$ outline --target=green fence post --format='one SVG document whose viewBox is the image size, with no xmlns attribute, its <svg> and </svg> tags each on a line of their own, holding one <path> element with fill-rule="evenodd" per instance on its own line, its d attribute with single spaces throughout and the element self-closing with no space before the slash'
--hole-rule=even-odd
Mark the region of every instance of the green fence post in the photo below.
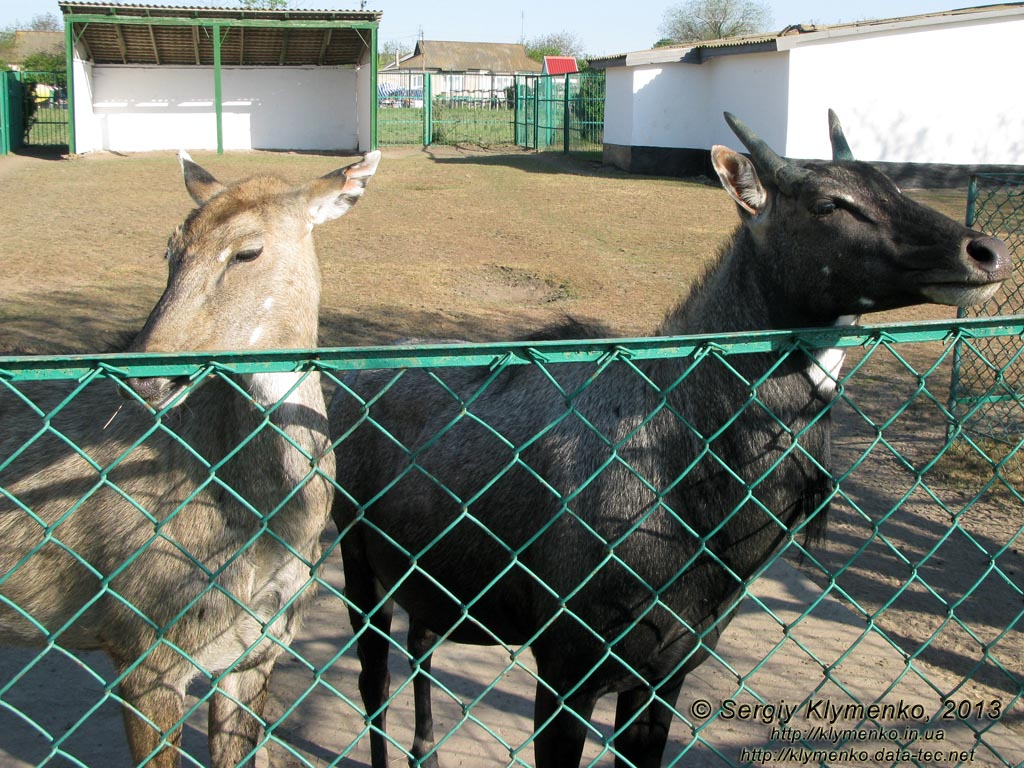
<svg viewBox="0 0 1024 768">
<path fill-rule="evenodd" d="M 429 146 L 432 142 L 432 77 L 431 73 L 424 71 L 423 90 L 423 142 L 424 146 Z"/>
<path fill-rule="evenodd" d="M 540 77 L 534 78 L 533 103 L 533 147 L 535 151 L 539 150 L 539 116 L 540 86 Z"/>
<path fill-rule="evenodd" d="M 67 125 L 68 145 L 69 154 L 74 155 L 77 151 L 75 116 L 74 50 L 73 22 L 67 22 L 65 26 L 66 78 Z"/>
<path fill-rule="evenodd" d="M 513 108 L 514 142 L 518 147 L 521 143 L 520 136 L 519 113 L 519 107 L 520 91 L 519 89 L 520 75 L 513 75 Z"/>
<path fill-rule="evenodd" d="M 570 150 L 570 102 L 569 98 L 570 90 L 570 74 L 565 72 L 564 80 L 563 117 L 563 150 L 564 154 L 568 154 Z"/>
<path fill-rule="evenodd" d="M 11 128 L 10 125 L 10 115 L 8 101 L 8 72 L 0 72 L 0 155 L 7 155 L 10 151 L 10 143 L 9 136 Z"/>
<path fill-rule="evenodd" d="M 376 24 L 371 28 L 370 61 L 370 91 L 371 95 L 370 110 L 370 151 L 378 149 L 378 83 L 379 79 L 378 28 Z"/>
<path fill-rule="evenodd" d="M 220 156 L 224 152 L 223 139 L 223 115 L 222 92 L 221 49 L 221 27 L 215 24 L 212 28 L 213 32 L 214 95 L 216 122 L 217 152 Z"/>
</svg>

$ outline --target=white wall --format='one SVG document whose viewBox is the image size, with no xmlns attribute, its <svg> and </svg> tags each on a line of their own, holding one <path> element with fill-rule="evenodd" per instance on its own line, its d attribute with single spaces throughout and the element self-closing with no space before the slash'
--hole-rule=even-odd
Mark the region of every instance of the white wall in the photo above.
<svg viewBox="0 0 1024 768">
<path fill-rule="evenodd" d="M 76 152 L 80 153 L 93 151 L 100 148 L 100 143 L 95 116 L 92 105 L 93 97 L 93 64 L 83 58 L 84 53 L 80 44 L 76 44 L 73 54 L 72 73 L 74 88 L 74 127 Z"/>
<path fill-rule="evenodd" d="M 606 82 L 605 143 L 633 146 L 708 149 L 714 142 L 735 145 L 736 141 L 721 115 L 729 110 L 752 125 L 769 141 L 784 141 L 788 80 L 788 57 L 784 54 L 754 54 L 746 56 L 716 57 L 703 64 L 672 63 L 608 69 Z"/>
<path fill-rule="evenodd" d="M 803 44 L 791 50 L 790 135 L 784 152 L 792 157 L 830 157 L 825 115 L 829 106 L 837 111 L 857 158 L 878 161 L 961 164 L 1024 164 L 1024 102 L 1020 100 L 1016 76 L 1024 33 L 1024 19 L 936 26 L 915 31 L 895 32 Z"/>
<path fill-rule="evenodd" d="M 738 142 L 721 118 L 726 109 L 741 118 L 781 154 L 799 158 L 830 158 L 826 110 L 834 107 L 842 121 L 857 158 L 875 161 L 961 164 L 1024 164 L 1024 104 L 1016 90 L 1019 52 L 1024 41 L 1024 16 L 995 18 L 936 23 L 926 19 L 916 26 L 843 36 L 829 32 L 779 38 L 780 51 L 712 57 L 702 64 L 644 62 L 671 52 L 628 54 L 638 63 L 607 69 L 605 144 L 707 150 L 716 142 L 737 148 Z"/>
<path fill-rule="evenodd" d="M 357 73 L 352 67 L 222 67 L 223 139 L 224 149 L 324 149 L 353 150 L 359 147 L 357 101 Z M 92 126 L 83 126 L 83 132 L 96 136 L 92 146 L 77 145 L 78 152 L 93 149 L 136 151 L 164 149 L 216 149 L 213 67 L 129 66 L 97 65 L 92 67 Z M 76 127 L 80 110 L 85 121 L 86 99 L 79 97 L 76 78 Z"/>
</svg>

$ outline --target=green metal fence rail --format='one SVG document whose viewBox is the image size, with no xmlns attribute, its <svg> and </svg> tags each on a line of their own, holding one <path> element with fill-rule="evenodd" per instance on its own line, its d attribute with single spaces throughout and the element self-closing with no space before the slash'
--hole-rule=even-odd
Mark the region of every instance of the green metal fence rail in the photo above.
<svg viewBox="0 0 1024 768">
<path fill-rule="evenodd" d="M 1024 421 L 1014 405 L 1024 393 L 1024 345 L 1020 339 L 996 338 L 980 343 L 984 355 L 957 356 L 952 379 L 950 409 L 963 423 L 964 430 L 977 439 L 990 442 L 996 451 L 1013 449 L 1024 429 Z M 978 317 L 996 315 L 1019 315 L 1024 313 L 1024 174 L 983 174 L 972 176 L 969 183 L 966 219 L 967 225 L 1002 238 L 1011 251 L 1014 267 L 1012 276 L 995 296 L 983 305 L 959 310 L 959 317 Z M 1024 469 L 1024 455 L 1018 454 L 1012 461 L 1018 469 Z"/>
<path fill-rule="evenodd" d="M 799 354 L 838 346 L 849 353 L 830 412 L 835 425 L 831 543 L 826 549 L 806 547 L 796 535 L 744 587 L 737 617 L 705 664 L 690 675 L 677 703 L 664 766 L 749 765 L 1021 766 L 1024 729 L 1024 480 L 1008 459 L 1024 451 L 1024 436 L 997 457 L 963 429 L 980 404 L 956 414 L 947 408 L 953 352 L 995 366 L 997 377 L 1019 362 L 1019 354 L 1007 363 L 986 359 L 989 343 L 1024 339 L 1024 317 L 999 317 L 924 324 L 681 338 L 415 346 L 246 353 L 132 354 L 73 357 L 0 357 L 0 415 L 18 410 L 36 421 L 37 435 L 67 439 L 59 430 L 60 418 L 76 408 L 76 393 L 88 387 L 122 388 L 125 378 L 184 377 L 201 387 L 209 377 L 316 371 L 347 393 L 346 373 L 374 369 L 392 370 L 389 380 L 423 369 L 454 399 L 459 419 L 474 419 L 472 398 L 463 400 L 443 384 L 451 368 L 479 367 L 494 397 L 501 397 L 502 379 L 521 366 L 536 367 L 557 383 L 562 365 L 583 367 L 590 382 L 614 365 L 642 376 L 643 361 L 673 358 L 690 368 L 763 352 Z M 304 627 L 275 671 L 263 740 L 271 766 L 368 765 L 369 716 L 358 701 L 356 652 L 338 561 L 339 535 L 328 530 L 323 557 L 310 570 L 320 593 Z M 39 646 L 0 655 L 0 765 L 128 765 L 118 711 L 117 676 L 99 655 L 65 650 L 58 630 L 42 637 Z M 445 645 L 439 647 L 431 673 L 437 746 L 442 764 L 532 766 L 531 708 L 536 672 L 527 649 Z M 192 688 L 181 755 L 186 765 L 206 765 L 203 711 L 219 680 L 215 678 Z M 394 667 L 389 730 L 393 758 L 411 744 L 411 678 L 404 664 Z M 583 765 L 608 766 L 614 760 L 613 707 L 602 704 L 594 714 Z M 4 475 L 20 450 L 0 458 L 0 529 L 30 512 L 10 497 Z M 70 393 L 44 406 L 33 388 L 47 382 Z M 550 390 L 568 415 L 581 391 Z M 394 633 L 392 657 L 407 656 L 401 632 Z M 748 407 L 757 405 L 760 381 L 751 381 Z M 956 442 L 968 445 L 970 456 L 950 455 Z M 1010 403 L 1018 418 L 1024 414 L 1020 393 Z M 0 573 L 0 596 L 12 572 Z M 44 532 L 59 541 L 59 523 Z M 88 447 L 71 446 L 90 462 Z M 105 421 L 110 414 L 80 414 Z M 387 385 L 373 398 L 387 398 Z"/>
</svg>

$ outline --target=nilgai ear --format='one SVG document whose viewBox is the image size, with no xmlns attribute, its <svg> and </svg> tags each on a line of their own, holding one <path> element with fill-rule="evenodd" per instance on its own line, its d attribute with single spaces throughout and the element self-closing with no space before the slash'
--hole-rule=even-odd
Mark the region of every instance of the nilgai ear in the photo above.
<svg viewBox="0 0 1024 768">
<path fill-rule="evenodd" d="M 308 215 L 312 226 L 340 217 L 354 205 L 362 195 L 367 183 L 376 171 L 381 155 L 378 150 L 366 154 L 360 162 L 335 171 L 309 183 L 304 189 L 308 205 Z"/>
<path fill-rule="evenodd" d="M 711 152 L 712 162 L 724 188 L 734 200 L 743 212 L 756 216 L 763 208 L 767 200 L 767 195 L 750 160 L 746 157 L 722 145 L 713 145 Z"/>
<path fill-rule="evenodd" d="M 182 149 L 178 155 L 182 170 L 187 191 L 197 204 L 202 205 L 218 194 L 224 191 L 225 187 L 203 168 L 194 162 L 189 154 Z"/>
</svg>

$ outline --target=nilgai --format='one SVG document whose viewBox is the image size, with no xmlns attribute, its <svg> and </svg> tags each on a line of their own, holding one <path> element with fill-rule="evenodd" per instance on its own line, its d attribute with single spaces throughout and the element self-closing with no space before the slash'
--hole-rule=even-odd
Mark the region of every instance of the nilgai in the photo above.
<svg viewBox="0 0 1024 768">
<path fill-rule="evenodd" d="M 107 378 L 94 378 L 65 403 L 74 385 L 20 385 L 0 389 L 0 642 L 107 651 L 116 666 L 133 764 L 177 766 L 186 685 L 199 674 L 216 682 L 207 726 L 212 764 L 219 767 L 253 761 L 273 662 L 295 634 L 313 591 L 311 569 L 320 556 L 319 538 L 328 519 L 333 490 L 334 462 L 319 374 L 307 372 L 126 379 L 117 387 Z M 173 353 L 197 351 L 316 347 L 321 281 L 312 232 L 315 225 L 342 215 L 358 200 L 379 162 L 379 152 L 298 188 L 262 175 L 226 188 L 183 153 L 181 159 L 186 188 L 198 205 L 169 238 L 167 287 L 129 351 Z"/>
<path fill-rule="evenodd" d="M 535 764 L 538 768 L 578 766 L 596 700 L 607 693 L 618 694 L 614 739 L 616 765 L 652 768 L 661 762 L 678 694 L 687 674 L 705 659 L 729 621 L 746 582 L 796 533 L 820 530 L 831 494 L 829 409 L 842 356 L 828 350 L 613 363 L 588 383 L 595 369 L 582 365 L 511 365 L 486 386 L 489 369 L 418 371 L 354 374 L 336 394 L 329 409 L 339 471 L 333 515 L 342 538 L 346 586 L 363 669 L 358 685 L 373 726 L 371 750 L 373 768 L 387 765 L 385 729 L 392 598 L 410 615 L 410 650 L 421 672 L 414 678 L 417 725 L 412 762 L 437 765 L 430 718 L 429 654 L 436 634 L 459 643 L 529 645 L 536 659 Z M 837 120 L 831 119 L 834 161 L 797 163 L 781 158 L 739 120 L 725 116 L 751 159 L 719 145 L 711 150 L 713 166 L 739 211 L 741 224 L 689 296 L 669 312 L 656 334 L 671 336 L 824 326 L 854 322 L 861 313 L 928 302 L 967 305 L 985 301 L 1011 272 L 1007 247 L 911 200 L 873 166 L 853 160 Z M 601 337 L 610 332 L 568 324 L 536 338 Z"/>
</svg>

